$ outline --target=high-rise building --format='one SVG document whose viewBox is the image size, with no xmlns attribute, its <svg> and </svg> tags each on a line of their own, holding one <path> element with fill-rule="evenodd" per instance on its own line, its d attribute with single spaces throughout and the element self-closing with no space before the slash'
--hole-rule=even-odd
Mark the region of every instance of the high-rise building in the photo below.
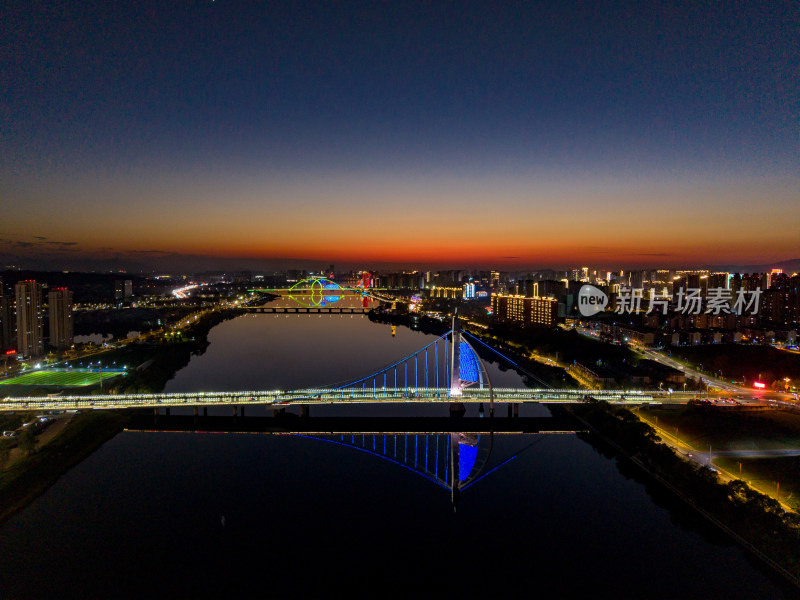
<svg viewBox="0 0 800 600">
<path fill-rule="evenodd" d="M 42 285 L 33 280 L 20 281 L 15 285 L 17 336 L 17 351 L 24 356 L 31 357 L 40 356 L 43 352 L 43 323 L 42 300 Z"/>
<path fill-rule="evenodd" d="M 133 294 L 132 280 L 115 280 L 115 300 L 120 301 L 127 300 L 131 298 Z"/>
<path fill-rule="evenodd" d="M 536 282 L 530 291 L 531 293 L 525 295 L 533 297 L 549 297 L 559 299 L 566 294 L 566 286 L 563 281 L 547 280 L 541 280 L 543 281 Z"/>
<path fill-rule="evenodd" d="M 637 271 L 631 271 L 629 274 L 629 278 L 628 282 L 630 288 L 643 288 L 646 276 L 646 272 L 641 270 Z"/>
<path fill-rule="evenodd" d="M 50 291 L 48 296 L 49 308 L 49 317 L 50 345 L 59 349 L 69 348 L 73 343 L 73 293 L 66 288 L 57 288 Z"/>
<path fill-rule="evenodd" d="M 8 297 L 0 295 L 0 352 L 4 353 L 15 348 L 15 335 L 16 331 L 12 299 Z"/>
</svg>

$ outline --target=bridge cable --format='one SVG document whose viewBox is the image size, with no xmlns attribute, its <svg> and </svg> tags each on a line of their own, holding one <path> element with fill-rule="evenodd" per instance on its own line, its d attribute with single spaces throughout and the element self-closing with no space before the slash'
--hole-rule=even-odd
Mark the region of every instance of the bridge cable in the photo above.
<svg viewBox="0 0 800 600">
<path fill-rule="evenodd" d="M 530 378 L 539 383 L 545 388 L 550 388 L 552 387 L 542 380 L 542 379 L 526 370 L 516 362 L 507 357 L 491 346 L 485 343 L 479 338 L 467 331 L 462 330 L 462 332 L 481 344 L 512 365 L 519 371 Z"/>
</svg>

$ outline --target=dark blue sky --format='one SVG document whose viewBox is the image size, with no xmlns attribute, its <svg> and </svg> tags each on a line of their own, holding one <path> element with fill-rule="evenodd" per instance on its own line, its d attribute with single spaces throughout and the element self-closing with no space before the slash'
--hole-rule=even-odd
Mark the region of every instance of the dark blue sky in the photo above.
<svg viewBox="0 0 800 600">
<path fill-rule="evenodd" d="M 88 251 L 112 245 L 85 226 L 46 223 L 49 210 L 67 204 L 84 224 L 96 211 L 140 204 L 141 214 L 153 218 L 172 202 L 179 212 L 192 207 L 200 187 L 214 187 L 231 210 L 245 217 L 255 206 L 277 208 L 289 231 L 303 215 L 286 213 L 287 205 L 324 206 L 322 194 L 332 180 L 342 208 L 356 219 L 367 202 L 385 218 L 393 218 L 404 198 L 424 206 L 463 197 L 473 181 L 485 195 L 464 200 L 471 212 L 495 198 L 511 218 L 523 205 L 548 206 L 570 197 L 588 218 L 596 203 L 587 188 L 608 201 L 649 191 L 652 215 L 665 203 L 694 193 L 694 207 L 711 222 L 730 189 L 751 188 L 750 196 L 733 198 L 735 206 L 763 202 L 765 222 L 757 224 L 762 236 L 769 230 L 767 220 L 786 222 L 787 203 L 798 197 L 798 95 L 800 10 L 796 2 L 354 3 L 195 1 L 131 2 L 11 2 L 2 7 L 0 131 L 0 194 L 27 207 L 0 227 L 0 238 L 42 225 L 30 234 L 74 240 Z M 189 232 L 174 220 L 174 238 L 152 236 L 143 243 L 170 251 L 262 256 L 304 252 L 300 246 L 238 247 L 233 229 L 206 248 L 188 245 Z M 134 251 L 134 232 L 123 227 L 115 251 Z M 323 257 L 318 249 L 305 251 L 310 258 Z M 787 259 L 800 249 L 786 246 Z"/>
</svg>

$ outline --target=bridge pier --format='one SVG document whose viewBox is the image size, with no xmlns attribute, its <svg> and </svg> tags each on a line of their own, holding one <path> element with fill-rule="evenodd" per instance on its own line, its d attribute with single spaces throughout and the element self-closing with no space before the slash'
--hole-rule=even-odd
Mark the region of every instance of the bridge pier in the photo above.
<svg viewBox="0 0 800 600">
<path fill-rule="evenodd" d="M 245 415 L 245 407 L 243 404 L 240 408 L 240 416 L 244 417 Z"/>
<path fill-rule="evenodd" d="M 463 403 L 455 402 L 451 402 L 449 408 L 451 417 L 462 417 L 465 415 L 466 409 Z"/>
<path fill-rule="evenodd" d="M 305 405 L 301 406 L 301 417 L 304 418 L 308 418 L 310 413 L 310 409 L 309 405 Z"/>
<path fill-rule="evenodd" d="M 520 403 L 514 403 L 513 406 L 513 418 L 519 418 L 519 411 Z"/>
</svg>

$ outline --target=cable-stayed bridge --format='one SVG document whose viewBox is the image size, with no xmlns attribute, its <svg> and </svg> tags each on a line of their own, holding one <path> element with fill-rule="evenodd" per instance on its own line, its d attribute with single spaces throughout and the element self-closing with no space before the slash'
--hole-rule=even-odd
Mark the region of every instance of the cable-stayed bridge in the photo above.
<svg viewBox="0 0 800 600">
<path fill-rule="evenodd" d="M 278 410 L 291 405 L 306 406 L 320 404 L 432 403 L 449 404 L 455 412 L 466 403 L 488 404 L 490 416 L 496 402 L 518 404 L 525 403 L 576 403 L 591 398 L 616 403 L 638 404 L 653 401 L 682 403 L 692 398 L 694 394 L 673 393 L 668 396 L 658 391 L 553 389 L 535 375 L 524 370 L 520 365 L 469 333 L 460 330 L 458 319 L 454 317 L 452 329 L 410 355 L 361 378 L 323 387 L 287 390 L 209 391 L 162 393 L 75 395 L 53 395 L 33 397 L 7 397 L 0 399 L 0 411 L 32 410 L 107 409 L 136 408 L 233 406 L 264 405 Z M 527 388 L 497 388 L 493 386 L 483 361 L 472 344 L 489 351 L 525 375 L 537 387 Z"/>
</svg>

